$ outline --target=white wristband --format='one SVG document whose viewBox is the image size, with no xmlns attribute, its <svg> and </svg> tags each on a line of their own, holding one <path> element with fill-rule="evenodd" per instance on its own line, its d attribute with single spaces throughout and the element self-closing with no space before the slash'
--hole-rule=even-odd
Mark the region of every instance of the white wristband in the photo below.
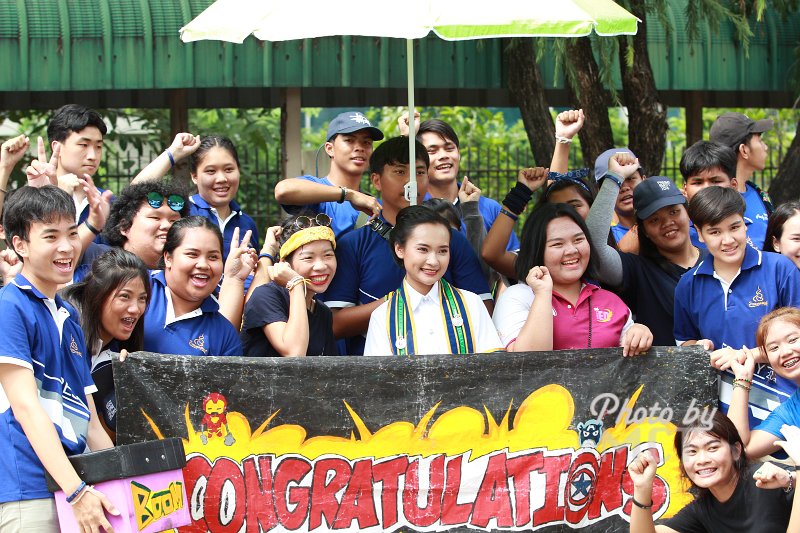
<svg viewBox="0 0 800 533">
<path fill-rule="evenodd" d="M 574 141 L 573 140 L 572 138 L 562 137 L 557 135 L 556 134 L 555 139 L 559 144 L 570 144 Z"/>
</svg>

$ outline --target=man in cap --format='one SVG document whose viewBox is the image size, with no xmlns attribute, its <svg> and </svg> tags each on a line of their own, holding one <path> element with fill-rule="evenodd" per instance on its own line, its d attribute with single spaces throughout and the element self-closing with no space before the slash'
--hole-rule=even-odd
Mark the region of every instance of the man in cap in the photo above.
<svg viewBox="0 0 800 533">
<path fill-rule="evenodd" d="M 360 210 L 370 216 L 379 214 L 381 207 L 377 199 L 359 191 L 362 176 L 368 169 L 369 160 L 373 150 L 373 142 L 384 139 L 383 133 L 377 128 L 360 112 L 348 111 L 338 115 L 330 122 L 324 148 L 331 160 L 329 175 L 321 178 L 309 175 L 280 181 L 275 187 L 275 198 L 287 212 L 294 214 L 306 209 L 318 213 L 326 213 L 332 220 L 331 227 L 337 237 L 347 231 L 353 229 Z"/>
<path fill-rule="evenodd" d="M 765 237 L 768 218 L 774 209 L 766 192 L 761 190 L 751 179 L 755 171 L 763 171 L 766 165 L 768 148 L 762 139 L 762 133 L 772 129 L 773 123 L 772 119 L 753 120 L 743 114 L 734 112 L 726 112 L 717 118 L 710 130 L 710 141 L 732 148 L 737 155 L 736 176 L 737 190 L 743 195 L 746 205 L 745 219 L 748 236 L 755 246 L 761 250 Z"/>
</svg>

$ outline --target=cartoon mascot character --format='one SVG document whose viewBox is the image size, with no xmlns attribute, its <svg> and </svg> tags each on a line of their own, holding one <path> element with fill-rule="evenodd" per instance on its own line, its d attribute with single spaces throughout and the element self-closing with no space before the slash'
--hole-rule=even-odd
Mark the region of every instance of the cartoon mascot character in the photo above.
<svg viewBox="0 0 800 533">
<path fill-rule="evenodd" d="M 217 392 L 214 392 L 207 395 L 203 401 L 203 409 L 205 413 L 201 423 L 201 432 L 200 436 L 202 444 L 208 444 L 209 439 L 224 437 L 224 445 L 229 446 L 235 443 L 235 439 L 231 433 L 228 426 L 226 413 L 227 407 L 227 400 L 223 395 Z"/>
</svg>

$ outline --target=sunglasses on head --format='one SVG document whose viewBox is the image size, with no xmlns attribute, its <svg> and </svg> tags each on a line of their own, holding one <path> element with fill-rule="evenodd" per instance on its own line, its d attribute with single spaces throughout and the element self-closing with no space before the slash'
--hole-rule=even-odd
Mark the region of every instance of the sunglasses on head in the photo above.
<svg viewBox="0 0 800 533">
<path fill-rule="evenodd" d="M 184 208 L 186 202 L 185 198 L 178 194 L 172 194 L 167 197 L 163 197 L 160 193 L 154 191 L 147 194 L 147 201 L 150 206 L 155 209 L 159 209 L 163 204 L 166 201 L 167 206 L 174 211 L 179 212 Z"/>
<path fill-rule="evenodd" d="M 331 218 L 327 215 L 323 213 L 319 213 L 313 218 L 306 216 L 301 216 L 297 217 L 294 223 L 295 226 L 301 229 L 305 229 L 314 226 L 322 226 L 329 227 L 331 223 Z"/>
</svg>

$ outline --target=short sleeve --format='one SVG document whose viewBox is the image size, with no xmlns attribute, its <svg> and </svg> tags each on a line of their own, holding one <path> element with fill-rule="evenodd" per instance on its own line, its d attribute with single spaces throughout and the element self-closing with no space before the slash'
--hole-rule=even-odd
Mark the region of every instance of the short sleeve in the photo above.
<svg viewBox="0 0 800 533">
<path fill-rule="evenodd" d="M 781 271 L 777 279 L 781 290 L 780 297 L 780 306 L 800 307 L 800 272 L 790 260 L 786 260 L 780 259 Z"/>
<path fill-rule="evenodd" d="M 486 279 L 483 275 L 479 261 L 469 244 L 465 236 L 458 231 L 451 229 L 451 263 L 448 269 L 452 279 L 448 279 L 455 287 L 473 292 L 484 300 L 491 299 L 491 293 Z"/>
<path fill-rule="evenodd" d="M 796 426 L 800 424 L 800 420 L 792 416 L 792 407 L 796 404 L 793 400 L 797 397 L 793 396 L 789 401 L 783 403 L 773 410 L 761 424 L 754 428 L 754 430 L 767 432 L 777 437 L 782 440 L 784 437 L 781 432 L 781 429 L 784 424 Z"/>
<path fill-rule="evenodd" d="M 223 336 L 223 344 L 220 355 L 223 356 L 243 356 L 243 349 L 240 338 L 234 326 L 230 324 L 224 316 L 220 314 L 219 317 L 226 322 L 227 326 L 224 330 Z"/>
<path fill-rule="evenodd" d="M 688 307 L 690 300 L 691 277 L 695 272 L 691 271 L 683 276 L 676 287 L 675 294 L 673 335 L 678 345 L 690 340 L 700 340 L 702 337 L 697 326 L 693 321 L 691 311 Z"/>
<path fill-rule="evenodd" d="M 23 318 L 22 310 L 14 303 L 5 297 L 0 297 L 0 317 L 2 315 L 3 333 L 0 337 L 0 363 L 7 363 L 25 367 L 33 370 L 32 355 L 31 351 L 29 326 Z M 12 290 L 11 286 L 4 290 Z"/>
<path fill-rule="evenodd" d="M 627 310 L 628 315 L 627 316 L 627 320 L 623 327 L 621 331 L 620 338 L 620 346 L 624 345 L 623 344 L 623 340 L 627 332 L 634 323 L 633 317 L 633 313 L 631 311 L 629 307 Z"/>
<path fill-rule="evenodd" d="M 273 280 L 270 283 L 257 287 L 247 302 L 245 306 L 243 325 L 243 329 L 261 328 L 266 325 L 276 322 L 284 322 L 288 321 L 288 302 L 280 288 Z"/>
<path fill-rule="evenodd" d="M 507 348 L 518 336 L 528 317 L 534 298 L 533 291 L 526 285 L 519 284 L 508 288 L 501 294 L 495 307 L 492 319 L 503 347 Z"/>
<path fill-rule="evenodd" d="M 470 312 L 473 313 L 472 321 L 477 327 L 475 338 L 475 349 L 476 353 L 483 353 L 499 351 L 504 349 L 504 345 L 502 344 L 497 331 L 491 317 L 481 299 L 475 294 L 462 291 L 468 300 Z"/>
<path fill-rule="evenodd" d="M 334 309 L 354 306 L 359 304 L 360 273 L 355 238 L 359 232 L 354 232 L 338 241 L 336 249 L 337 269 L 331 284 L 323 296 L 327 307 Z"/>
<path fill-rule="evenodd" d="M 676 515 L 669 519 L 660 523 L 681 533 L 706 533 L 706 529 L 703 525 L 698 515 L 698 503 L 696 499 L 679 511 Z"/>
<path fill-rule="evenodd" d="M 318 213 L 322 210 L 321 203 L 314 203 L 310 204 L 301 205 L 287 204 L 281 204 L 281 206 L 285 211 L 291 215 L 294 215 L 306 209 Z M 290 179 L 295 179 L 313 182 L 314 183 L 326 184 L 323 181 L 315 177 L 306 175 Z"/>
<path fill-rule="evenodd" d="M 388 302 L 384 302 L 371 313 L 364 351 L 364 356 L 391 356 L 393 355 L 386 327 L 386 318 Z"/>
</svg>

